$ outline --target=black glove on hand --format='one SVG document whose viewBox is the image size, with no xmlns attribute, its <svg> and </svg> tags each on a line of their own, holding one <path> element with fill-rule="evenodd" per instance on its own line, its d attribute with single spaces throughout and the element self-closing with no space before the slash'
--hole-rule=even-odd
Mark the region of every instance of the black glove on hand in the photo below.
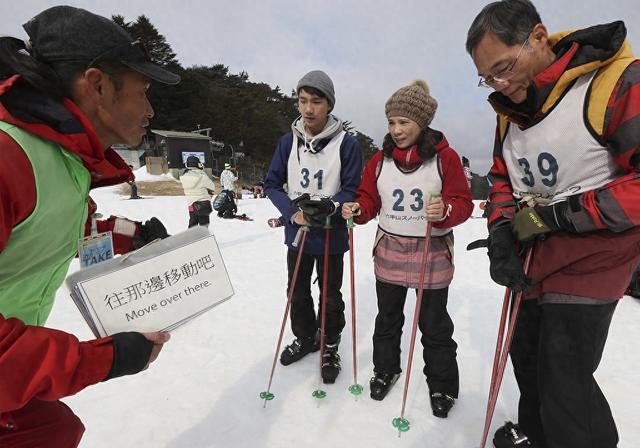
<svg viewBox="0 0 640 448">
<path fill-rule="evenodd" d="M 163 239 L 169 236 L 164 225 L 155 216 L 143 224 L 139 222 L 140 228 L 140 235 L 133 238 L 133 245 L 134 249 L 138 249 L 141 247 L 158 238 Z"/>
<path fill-rule="evenodd" d="M 488 255 L 490 259 L 490 274 L 492 279 L 499 284 L 508 287 L 515 292 L 524 291 L 528 291 L 532 283 L 531 279 L 525 276 L 521 259 L 518 255 L 516 247 L 516 241 L 509 225 L 502 225 L 491 232 L 488 241 Z"/>
<path fill-rule="evenodd" d="M 104 381 L 121 376 L 135 374 L 143 370 L 146 366 L 149 360 L 154 344 L 143 335 L 137 332 L 123 332 L 112 335 L 113 347 L 113 360 L 111 369 Z"/>
<path fill-rule="evenodd" d="M 310 199 L 309 195 L 305 193 L 305 194 L 292 201 L 292 205 L 302 211 L 305 218 L 312 226 L 323 226 L 325 223 L 326 217 L 333 215 L 337 209 L 335 203 L 328 198 L 322 198 L 318 200 Z"/>
<path fill-rule="evenodd" d="M 532 208 L 524 208 L 516 213 L 512 223 L 513 232 L 516 236 L 518 240 L 524 243 L 531 243 L 538 238 L 544 238 L 545 233 L 563 231 L 576 233 L 575 228 L 567 217 L 568 204 L 566 200 L 549 206 Z"/>
</svg>

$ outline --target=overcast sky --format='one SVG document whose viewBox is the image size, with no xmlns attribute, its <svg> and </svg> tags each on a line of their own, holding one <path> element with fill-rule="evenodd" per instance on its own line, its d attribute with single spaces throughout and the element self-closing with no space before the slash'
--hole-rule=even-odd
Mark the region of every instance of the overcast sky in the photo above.
<svg viewBox="0 0 640 448">
<path fill-rule="evenodd" d="M 336 90 L 336 115 L 353 122 L 356 128 L 369 135 L 379 144 L 387 130 L 383 104 L 396 89 L 418 78 L 426 80 L 440 105 L 432 126 L 444 132 L 453 148 L 470 159 L 473 172 L 485 173 L 490 165 L 495 118 L 485 99 L 490 90 L 477 88 L 477 72 L 464 48 L 466 33 L 471 22 L 487 1 L 467 0 L 432 1 L 428 0 L 313 1 L 185 0 L 151 0 L 67 1 L 23 0 L 2 2 L 0 17 L 0 34 L 26 38 L 21 25 L 40 11 L 54 5 L 67 4 L 81 7 L 106 16 L 121 14 L 130 22 L 144 13 L 167 39 L 183 66 L 225 64 L 234 73 L 245 70 L 252 80 L 279 87 L 288 94 L 303 74 L 312 69 L 323 69 L 333 79 Z M 576 28 L 623 19 L 629 29 L 628 37 L 633 47 L 640 52 L 640 8 L 637 0 L 537 0 L 535 4 L 550 32 Z"/>
</svg>

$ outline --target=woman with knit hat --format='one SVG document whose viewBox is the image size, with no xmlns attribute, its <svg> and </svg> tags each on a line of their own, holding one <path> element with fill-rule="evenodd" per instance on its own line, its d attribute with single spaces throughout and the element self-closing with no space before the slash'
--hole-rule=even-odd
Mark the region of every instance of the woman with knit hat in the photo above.
<svg viewBox="0 0 640 448">
<path fill-rule="evenodd" d="M 374 261 L 378 307 L 373 338 L 374 375 L 370 382 L 371 398 L 382 401 L 401 373 L 400 360 L 400 346 L 404 316 L 403 310 L 408 288 L 418 289 L 427 220 L 433 223 L 419 322 L 422 338 L 424 366 L 433 414 L 438 417 L 446 418 L 458 395 L 458 370 L 456 358 L 457 345 L 452 337 L 454 325 L 447 311 L 448 288 L 453 276 L 453 233 L 451 228 L 467 220 L 473 208 L 471 195 L 459 156 L 449 145 L 443 134 L 429 127 L 437 107 L 437 102 L 430 94 L 426 81 L 415 81 L 410 85 L 401 88 L 390 97 L 385 106 L 389 132 L 385 137 L 382 150 L 367 163 L 355 202 L 343 204 L 342 214 L 345 219 L 353 217 L 356 223 L 363 224 L 379 215 L 379 224 L 374 246 Z"/>
</svg>

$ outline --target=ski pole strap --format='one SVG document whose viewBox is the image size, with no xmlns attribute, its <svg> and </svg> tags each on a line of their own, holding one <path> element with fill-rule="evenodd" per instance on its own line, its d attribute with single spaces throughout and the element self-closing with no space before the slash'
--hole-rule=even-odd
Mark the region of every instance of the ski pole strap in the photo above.
<svg viewBox="0 0 640 448">
<path fill-rule="evenodd" d="M 476 249 L 486 247 L 484 248 L 488 248 L 489 242 L 488 238 L 484 239 L 479 239 L 472 242 L 467 245 L 466 250 L 468 251 Z"/>
</svg>

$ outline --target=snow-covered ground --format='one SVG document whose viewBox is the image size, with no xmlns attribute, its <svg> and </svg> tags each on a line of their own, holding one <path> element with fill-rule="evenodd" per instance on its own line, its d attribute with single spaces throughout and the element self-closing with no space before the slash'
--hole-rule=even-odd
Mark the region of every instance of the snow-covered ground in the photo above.
<svg viewBox="0 0 640 448">
<path fill-rule="evenodd" d="M 239 201 L 239 211 L 256 219 L 252 222 L 212 218 L 211 231 L 216 236 L 236 292 L 234 298 L 176 331 L 156 362 L 144 373 L 111 381 L 87 389 L 65 400 L 82 419 L 87 429 L 81 446 L 87 448 L 167 447 L 174 448 L 219 447 L 412 447 L 465 448 L 478 447 L 484 418 L 491 367 L 503 291 L 489 279 L 486 251 L 465 252 L 466 243 L 486 235 L 484 219 L 471 219 L 456 229 L 456 273 L 450 289 L 449 309 L 455 324 L 461 386 L 460 397 L 447 420 L 432 417 L 422 370 L 421 350 L 417 340 L 405 417 L 411 421 L 411 429 L 400 437 L 390 422 L 400 414 L 404 375 L 382 403 L 368 398 L 368 382 L 372 372 L 372 336 L 376 307 L 371 247 L 376 223 L 355 228 L 358 380 L 366 389 L 357 400 L 346 390 L 353 382 L 350 306 L 347 301 L 347 324 L 340 349 L 344 368 L 335 385 L 322 385 L 328 396 L 320 401 L 310 396 L 319 384 L 317 353 L 285 368 L 278 363 L 271 391 L 277 397 L 264 408 L 258 394 L 266 389 L 286 299 L 285 293 L 286 271 L 282 229 L 268 228 L 266 220 L 279 215 L 268 199 L 246 199 Z M 620 448 L 640 446 L 640 357 L 636 349 L 640 338 L 640 301 L 626 297 L 619 305 L 612 324 L 606 349 L 597 377 L 613 409 L 621 438 Z M 115 195 L 115 186 L 92 193 L 102 215 L 116 214 L 139 220 L 157 215 L 172 234 L 186 230 L 188 219 L 185 197 L 155 197 L 137 201 Z M 59 291 L 48 326 L 71 332 L 85 340 L 93 337 L 64 288 Z M 510 367 L 506 373 L 491 432 L 506 420 L 516 418 L 517 390 Z M 403 369 L 406 364 L 414 300 L 407 300 L 403 352 Z M 348 257 L 345 257 L 344 298 L 349 301 Z M 287 326 L 284 343 L 290 342 L 293 336 Z"/>
</svg>

